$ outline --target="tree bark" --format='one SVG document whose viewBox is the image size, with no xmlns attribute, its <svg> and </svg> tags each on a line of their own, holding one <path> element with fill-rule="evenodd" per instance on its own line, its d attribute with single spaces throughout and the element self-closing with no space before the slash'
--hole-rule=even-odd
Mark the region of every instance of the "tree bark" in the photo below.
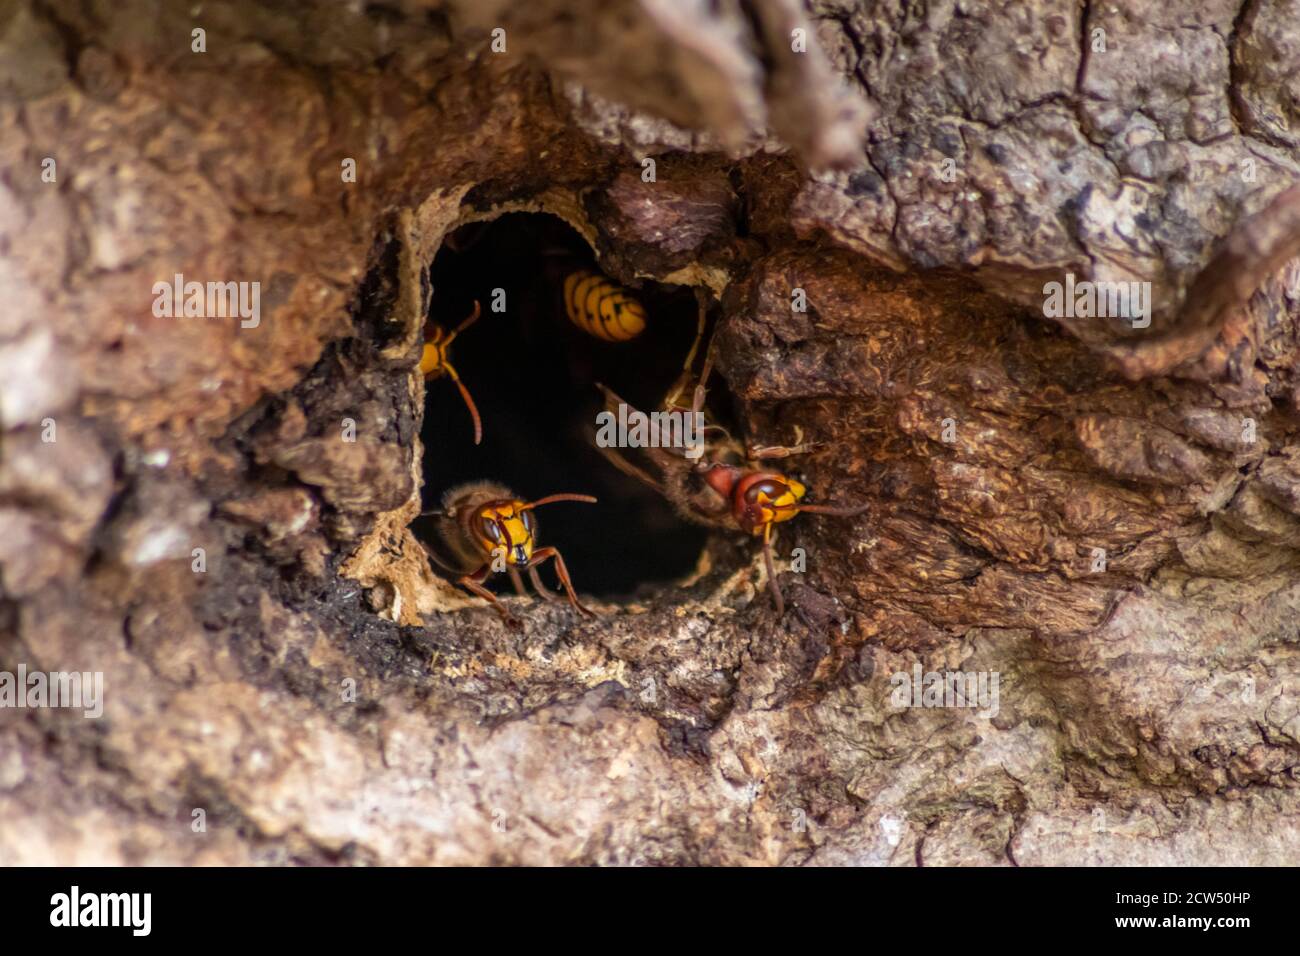
<svg viewBox="0 0 1300 956">
<path fill-rule="evenodd" d="M 1300 325 L 1300 157 L 1296 153 L 1300 12 L 1293 0 L 1158 7 L 1147 3 L 871 4 L 846 0 L 455 2 L 175 5 L 17 0 L 0 7 L 0 519 L 0 671 L 103 673 L 103 717 L 64 708 L 0 708 L 0 863 L 1286 864 L 1300 862 Z M 719 533 L 697 581 L 582 620 L 563 604 L 531 606 L 521 633 L 435 574 L 409 526 L 421 508 L 420 271 L 455 225 L 512 210 L 550 211 L 586 235 L 609 275 L 698 286 L 720 302 L 717 367 L 756 443 L 818 442 L 800 466 L 821 500 L 870 502 L 853 520 L 804 516 L 781 527 L 783 547 L 806 551 L 807 570 L 780 569 L 790 611 L 774 614 L 756 548 Z M 259 323 L 155 315 L 153 287 L 175 277 L 261 283 Z M 1045 283 L 1150 282 L 1151 323 L 1046 312 Z M 900 676 L 953 671 L 998 679 L 995 708 L 900 704 Z"/>
</svg>

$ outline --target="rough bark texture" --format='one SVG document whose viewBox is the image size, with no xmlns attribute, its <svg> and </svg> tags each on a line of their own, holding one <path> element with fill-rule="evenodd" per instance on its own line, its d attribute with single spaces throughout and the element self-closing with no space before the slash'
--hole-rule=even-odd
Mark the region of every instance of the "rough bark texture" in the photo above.
<svg viewBox="0 0 1300 956">
<path fill-rule="evenodd" d="M 0 710 L 0 863 L 879 863 L 883 864 L 1294 863 L 1300 860 L 1300 272 L 1295 262 L 1300 7 L 1293 1 L 923 3 L 770 0 L 389 4 L 236 2 L 201 7 L 130 0 L 13 0 L 0 7 L 0 667 L 104 672 L 103 719 L 62 710 Z M 583 621 L 561 604 L 529 606 L 523 633 L 433 575 L 407 525 L 419 509 L 419 288 L 412 278 L 452 224 L 518 207 L 561 214 L 592 240 L 608 273 L 699 284 L 721 299 L 718 364 L 756 442 L 821 441 L 800 466 L 814 490 L 873 506 L 853 521 L 805 516 L 782 527 L 782 544 L 807 549 L 808 571 L 781 575 L 792 610 L 775 617 L 754 547 L 719 535 L 699 580 Z M 1043 317 L 1043 284 L 1064 275 L 1154 284 L 1153 324 Z M 262 323 L 154 317 L 151 286 L 173 276 L 262 282 Z M 893 706 L 890 676 L 920 666 L 1000 674 L 999 713 Z M 807 291 L 808 312 L 790 310 L 792 288 Z M 338 439 L 343 418 L 357 422 L 357 442 Z"/>
</svg>

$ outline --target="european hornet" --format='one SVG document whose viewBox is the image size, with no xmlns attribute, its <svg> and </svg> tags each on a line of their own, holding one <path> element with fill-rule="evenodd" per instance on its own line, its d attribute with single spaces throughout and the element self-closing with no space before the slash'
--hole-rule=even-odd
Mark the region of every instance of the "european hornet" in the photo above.
<svg viewBox="0 0 1300 956">
<path fill-rule="evenodd" d="M 554 559 L 556 572 L 571 606 L 583 614 L 594 616 L 577 598 L 563 557 L 555 547 L 537 547 L 538 525 L 532 511 L 542 505 L 566 501 L 595 503 L 597 499 L 589 495 L 561 493 L 526 502 L 505 486 L 487 481 L 464 484 L 450 489 L 444 496 L 441 508 L 423 514 L 435 516 L 434 535 L 442 553 L 426 548 L 439 565 L 458 575 L 457 583 L 493 605 L 509 626 L 518 627 L 520 622 L 482 585 L 489 575 L 503 571 L 507 572 L 519 596 L 526 595 L 520 572 L 525 572 L 542 599 L 552 601 L 557 599 L 542 583 L 536 568 L 549 559 Z"/>
<path fill-rule="evenodd" d="M 445 374 L 453 381 L 470 413 L 474 429 L 474 441 L 476 445 L 481 443 L 482 429 L 480 416 L 469 392 L 449 360 L 449 349 L 456 337 L 476 322 L 480 316 L 480 303 L 475 300 L 471 314 L 449 333 L 429 317 L 426 321 L 424 332 L 424 343 L 419 368 L 427 383 Z M 426 316 L 428 311 L 426 303 Z"/>
<path fill-rule="evenodd" d="M 848 517 L 865 512 L 868 504 L 846 507 L 805 503 L 806 486 L 792 477 L 763 467 L 762 462 L 804 453 L 816 446 L 801 442 L 792 446 L 743 446 L 718 425 L 706 425 L 700 430 L 722 432 L 723 440 L 709 444 L 695 461 L 683 449 L 655 447 L 641 449 L 658 473 L 658 477 L 609 447 L 598 448 L 619 470 L 651 486 L 671 502 L 684 518 L 704 525 L 762 537 L 764 560 L 770 589 L 778 616 L 785 613 L 785 603 L 776 578 L 772 546 L 774 526 L 803 512 Z M 665 410 L 680 411 L 679 398 L 688 390 L 694 391 L 689 413 L 703 416 L 706 382 L 713 360 L 708 354 L 698 379 L 690 371 L 691 360 L 664 403 Z M 607 411 L 617 414 L 617 406 L 627 404 L 611 390 L 601 384 Z"/>
<path fill-rule="evenodd" d="M 566 314 L 573 323 L 591 336 L 609 342 L 624 342 L 638 337 L 646 328 L 646 314 L 643 306 L 630 292 L 600 273 L 585 268 L 572 271 L 564 278 L 563 295 Z"/>
</svg>

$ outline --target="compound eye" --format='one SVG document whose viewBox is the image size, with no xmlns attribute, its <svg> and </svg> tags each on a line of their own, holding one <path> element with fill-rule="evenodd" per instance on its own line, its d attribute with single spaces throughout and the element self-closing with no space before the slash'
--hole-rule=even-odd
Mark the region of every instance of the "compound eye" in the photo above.
<svg viewBox="0 0 1300 956">
<path fill-rule="evenodd" d="M 481 525 L 484 536 L 491 541 L 499 544 L 502 540 L 500 530 L 496 521 L 492 517 L 486 516 L 481 517 Z"/>
<path fill-rule="evenodd" d="M 531 511 L 526 511 L 522 513 L 522 522 L 526 530 L 531 537 L 535 534 L 536 524 Z"/>
<path fill-rule="evenodd" d="M 785 483 L 774 479 L 764 479 L 753 484 L 746 490 L 745 497 L 749 503 L 756 503 L 760 494 L 765 495 L 769 501 L 775 500 L 787 492 L 788 488 Z"/>
</svg>

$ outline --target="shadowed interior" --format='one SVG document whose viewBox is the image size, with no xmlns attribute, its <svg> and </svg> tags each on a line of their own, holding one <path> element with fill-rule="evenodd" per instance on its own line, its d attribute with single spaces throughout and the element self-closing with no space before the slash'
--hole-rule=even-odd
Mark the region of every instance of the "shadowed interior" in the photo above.
<svg viewBox="0 0 1300 956">
<path fill-rule="evenodd" d="M 474 446 L 471 418 L 453 383 L 445 376 L 428 382 L 423 428 L 424 509 L 439 507 L 444 491 L 462 482 L 489 479 L 507 485 L 527 501 L 561 491 L 596 495 L 598 504 L 558 503 L 537 509 L 541 544 L 559 547 L 578 591 L 605 597 L 627 597 L 643 586 L 671 581 L 691 572 L 705 542 L 706 530 L 681 519 L 658 493 L 616 470 L 591 444 L 601 400 L 595 383 L 604 382 L 637 407 L 653 411 L 676 380 L 697 329 L 697 305 L 692 291 L 648 283 L 632 291 L 646 306 L 647 330 L 631 342 L 607 343 L 580 331 L 565 315 L 562 297 L 563 277 L 574 268 L 596 268 L 591 250 L 567 224 L 550 215 L 518 213 L 461 228 L 444 244 L 431 267 L 433 319 L 450 331 L 469 315 L 477 298 L 482 317 L 454 341 L 449 358 L 481 412 L 483 434 L 482 445 Z M 434 527 L 428 518 L 415 522 L 415 533 L 428 541 Z M 495 289 L 504 290 L 505 311 L 492 311 Z M 511 589 L 505 575 L 493 575 L 493 587 Z M 555 588 L 554 572 L 543 566 L 543 581 Z"/>
</svg>

